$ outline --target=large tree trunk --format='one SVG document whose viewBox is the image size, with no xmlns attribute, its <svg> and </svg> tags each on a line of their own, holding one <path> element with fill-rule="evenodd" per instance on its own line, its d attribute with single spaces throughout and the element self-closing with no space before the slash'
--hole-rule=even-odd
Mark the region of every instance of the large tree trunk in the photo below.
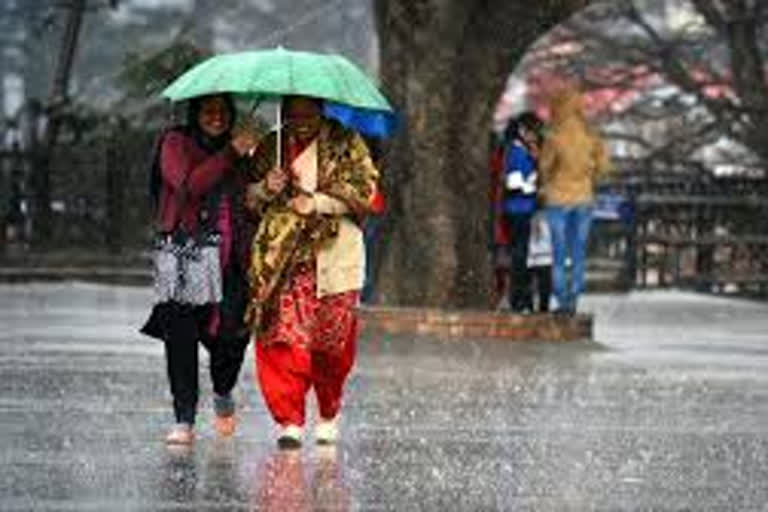
<svg viewBox="0 0 768 512">
<path fill-rule="evenodd" d="M 380 246 L 381 253 L 377 294 L 380 301 L 404 305 L 424 305 L 470 307 L 487 305 L 489 280 L 487 219 L 488 213 L 488 140 L 493 108 L 508 76 L 533 40 L 586 4 L 589 0 L 489 0 L 483 1 L 375 0 L 380 46 L 381 75 L 384 89 L 402 117 L 402 128 L 386 152 L 383 165 L 385 190 L 389 200 L 389 212 L 384 222 Z"/>
</svg>

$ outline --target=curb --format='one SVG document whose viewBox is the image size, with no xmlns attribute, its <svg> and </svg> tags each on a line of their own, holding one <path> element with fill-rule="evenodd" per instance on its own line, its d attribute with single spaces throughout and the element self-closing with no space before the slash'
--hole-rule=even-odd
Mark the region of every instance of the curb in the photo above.
<svg viewBox="0 0 768 512">
<path fill-rule="evenodd" d="M 36 281 L 58 281 L 77 280 L 113 284 L 120 284 L 142 286 L 151 284 L 152 280 L 151 270 L 140 268 L 90 267 L 55 267 L 0 267 L 0 283 L 20 283 Z"/>
<path fill-rule="evenodd" d="M 593 332 L 593 316 L 586 314 L 577 314 L 573 316 L 562 316 L 551 314 L 539 314 L 525 315 L 502 312 L 471 310 L 464 311 L 432 309 L 364 306 L 359 309 L 365 330 L 381 333 L 436 336 L 443 338 L 486 339 L 521 342 L 565 342 L 591 340 Z"/>
</svg>

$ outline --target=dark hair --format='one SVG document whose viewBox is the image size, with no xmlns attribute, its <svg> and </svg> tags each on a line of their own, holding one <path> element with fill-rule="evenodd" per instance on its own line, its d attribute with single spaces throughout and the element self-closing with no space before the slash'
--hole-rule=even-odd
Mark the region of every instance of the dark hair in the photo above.
<svg viewBox="0 0 768 512">
<path fill-rule="evenodd" d="M 504 139 L 508 141 L 519 138 L 521 127 L 535 132 L 540 138 L 543 126 L 543 121 L 533 111 L 524 111 L 516 117 L 510 120 L 505 129 L 504 134 Z"/>
<path fill-rule="evenodd" d="M 518 116 L 518 121 L 519 125 L 524 127 L 535 132 L 540 132 L 543 125 L 542 119 L 532 111 L 525 111 Z"/>
<path fill-rule="evenodd" d="M 323 99 L 311 96 L 297 95 L 286 95 L 281 98 L 281 101 L 283 109 L 287 108 L 288 104 L 295 100 L 299 99 L 306 100 L 312 102 L 318 106 L 322 110 L 324 103 Z"/>
<path fill-rule="evenodd" d="M 230 125 L 226 132 L 214 140 L 203 141 L 204 143 L 213 143 L 218 146 L 222 139 L 225 144 L 229 138 L 231 129 L 235 123 L 236 115 L 236 109 L 231 95 L 224 93 L 219 94 L 214 94 L 190 98 L 187 113 L 186 128 L 192 132 L 201 132 L 198 119 L 199 114 L 203 104 L 207 100 L 213 98 L 218 98 L 222 99 L 230 115 Z M 212 139 L 206 136 L 207 139 Z"/>
<path fill-rule="evenodd" d="M 163 140 L 168 133 L 174 131 L 181 132 L 188 136 L 193 138 L 200 147 L 207 152 L 212 153 L 223 149 L 229 141 L 231 130 L 234 125 L 236 116 L 236 109 L 231 94 L 221 93 L 190 98 L 187 109 L 186 124 L 173 126 L 161 130 L 154 143 L 151 156 L 149 176 L 149 191 L 152 207 L 156 209 L 159 201 L 159 197 L 162 184 L 162 171 L 160 165 L 160 157 Z M 221 98 L 230 114 L 230 126 L 224 133 L 217 137 L 210 137 L 201 130 L 198 120 L 199 113 L 205 100 L 211 98 Z"/>
</svg>

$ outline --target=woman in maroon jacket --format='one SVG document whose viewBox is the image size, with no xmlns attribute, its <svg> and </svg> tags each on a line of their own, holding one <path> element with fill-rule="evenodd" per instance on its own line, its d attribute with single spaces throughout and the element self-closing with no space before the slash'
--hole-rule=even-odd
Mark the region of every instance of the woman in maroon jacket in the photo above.
<svg viewBox="0 0 768 512">
<path fill-rule="evenodd" d="M 210 228 L 218 234 L 223 281 L 222 302 L 199 305 L 173 303 L 166 311 L 164 335 L 167 368 L 176 422 L 165 440 L 173 444 L 190 444 L 194 439 L 194 426 L 199 392 L 198 377 L 198 340 L 210 352 L 210 371 L 214 393 L 215 425 L 221 435 L 232 435 L 235 427 L 234 403 L 230 394 L 237 380 L 249 334 L 242 322 L 246 293 L 245 271 L 251 230 L 244 212 L 242 194 L 243 184 L 234 169 L 236 160 L 255 148 L 255 139 L 249 134 L 231 134 L 236 110 L 228 95 L 212 95 L 190 100 L 187 124 L 167 131 L 162 138 L 156 168 L 158 185 L 158 223 L 162 233 L 171 233 L 180 228 L 187 233 L 194 234 Z"/>
</svg>

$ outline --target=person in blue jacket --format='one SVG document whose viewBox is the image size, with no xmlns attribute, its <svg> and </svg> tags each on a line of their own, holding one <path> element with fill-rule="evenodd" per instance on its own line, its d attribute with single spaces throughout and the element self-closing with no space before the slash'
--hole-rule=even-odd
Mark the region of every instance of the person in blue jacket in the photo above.
<svg viewBox="0 0 768 512">
<path fill-rule="evenodd" d="M 530 281 L 527 265 L 528 250 L 531 227 L 531 219 L 537 208 L 537 162 L 536 157 L 540 143 L 540 136 L 542 121 L 533 112 L 524 112 L 510 122 L 506 130 L 505 137 L 507 141 L 504 159 L 503 189 L 504 187 L 503 213 L 511 234 L 511 243 L 509 247 L 511 264 L 510 269 L 511 286 L 510 291 L 510 307 L 513 312 L 524 313 L 533 311 Z"/>
</svg>

